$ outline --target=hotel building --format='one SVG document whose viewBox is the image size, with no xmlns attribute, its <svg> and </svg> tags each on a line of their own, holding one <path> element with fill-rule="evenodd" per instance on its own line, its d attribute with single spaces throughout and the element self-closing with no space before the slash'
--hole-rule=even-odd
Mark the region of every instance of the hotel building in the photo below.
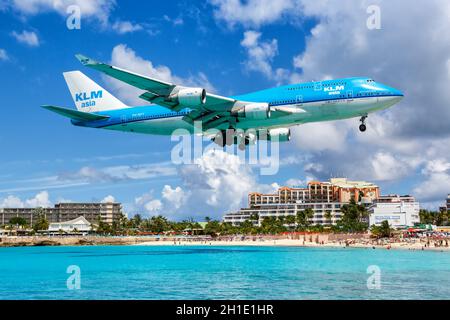
<svg viewBox="0 0 450 320">
<path fill-rule="evenodd" d="M 119 220 L 122 214 L 122 205 L 119 203 L 59 203 L 53 208 L 43 208 L 42 211 L 49 223 L 60 223 L 76 219 L 82 216 L 90 223 L 97 224 L 99 220 L 105 223 L 111 224 L 115 221 Z M 15 217 L 20 217 L 25 219 L 28 225 L 33 225 L 38 218 L 39 218 L 36 213 L 36 208 L 4 208 L 0 210 L 0 225 L 7 225 L 11 219 Z"/>
<path fill-rule="evenodd" d="M 390 226 L 395 228 L 413 226 L 416 224 L 420 223 L 420 215 L 419 217 L 420 207 L 419 202 L 417 202 L 413 196 L 406 196 L 390 195 L 388 196 L 383 196 L 375 200 L 372 205 L 370 205 L 368 209 L 369 213 L 369 222 L 370 226 L 375 225 L 379 225 L 384 221 L 388 221 Z"/>
<path fill-rule="evenodd" d="M 265 217 L 278 217 L 295 216 L 297 212 L 307 209 L 312 209 L 315 213 L 310 223 L 326 225 L 334 224 L 341 219 L 341 214 L 340 210 L 341 206 L 348 203 L 353 199 L 358 203 L 370 204 L 376 199 L 380 197 L 380 192 L 379 187 L 371 183 L 363 181 L 350 181 L 344 178 L 336 178 L 326 182 L 319 182 L 315 181 L 309 182 L 307 188 L 295 188 L 281 187 L 276 194 L 269 194 L 251 193 L 248 197 L 248 208 L 244 208 L 237 212 L 226 214 L 222 220 L 237 225 L 249 219 L 253 215 L 257 214 L 259 218 L 258 224 L 260 224 Z M 331 220 L 327 217 L 327 213 L 331 213 Z"/>
</svg>

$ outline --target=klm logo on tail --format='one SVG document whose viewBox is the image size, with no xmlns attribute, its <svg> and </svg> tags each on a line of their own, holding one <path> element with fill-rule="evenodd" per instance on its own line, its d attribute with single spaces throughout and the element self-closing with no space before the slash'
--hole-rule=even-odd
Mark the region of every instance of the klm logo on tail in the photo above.
<svg viewBox="0 0 450 320">
<path fill-rule="evenodd" d="M 104 91 L 101 90 L 97 91 L 91 91 L 89 95 L 87 92 L 77 93 L 75 95 L 75 101 L 78 102 L 82 102 L 81 106 L 82 108 L 95 106 L 96 104 L 95 100 L 97 99 L 101 99 L 103 96 L 103 92 Z"/>
</svg>

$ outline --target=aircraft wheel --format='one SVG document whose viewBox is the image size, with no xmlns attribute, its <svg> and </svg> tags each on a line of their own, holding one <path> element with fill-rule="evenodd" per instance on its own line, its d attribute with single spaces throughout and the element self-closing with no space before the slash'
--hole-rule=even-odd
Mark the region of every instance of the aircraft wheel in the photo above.
<svg viewBox="0 0 450 320">
<path fill-rule="evenodd" d="M 367 128 L 365 124 L 361 124 L 359 127 L 359 129 L 361 132 L 365 132 L 367 129 Z"/>
</svg>

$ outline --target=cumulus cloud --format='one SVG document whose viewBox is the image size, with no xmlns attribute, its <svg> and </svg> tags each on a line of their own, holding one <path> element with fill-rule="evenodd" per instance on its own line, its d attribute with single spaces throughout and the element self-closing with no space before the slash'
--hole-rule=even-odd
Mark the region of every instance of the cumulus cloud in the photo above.
<svg viewBox="0 0 450 320">
<path fill-rule="evenodd" d="M 284 17 L 289 16 L 294 19 L 300 7 L 300 2 L 295 0 L 279 0 L 275 1 L 271 0 L 250 0 L 246 1 L 236 0 L 210 0 L 210 2 L 214 7 L 214 16 L 217 20 L 225 22 L 231 28 L 239 24 L 241 24 L 247 27 L 258 27 L 264 24 L 274 23 Z"/>
<path fill-rule="evenodd" d="M 261 41 L 261 32 L 250 30 L 244 33 L 244 37 L 240 45 L 246 50 L 247 56 L 247 60 L 243 63 L 248 71 L 258 72 L 263 74 L 268 79 L 276 81 L 277 83 L 281 83 L 292 77 L 291 73 L 287 70 L 282 68 L 273 69 L 272 64 L 273 60 L 278 54 L 278 42 L 276 38 L 269 41 Z"/>
<path fill-rule="evenodd" d="M 102 203 L 115 203 L 116 201 L 115 197 L 111 195 L 109 195 L 105 197 L 101 202 Z"/>
<path fill-rule="evenodd" d="M 237 210 L 246 203 L 248 192 L 257 191 L 266 193 L 273 192 L 278 189 L 279 185 L 275 183 L 269 185 L 265 184 L 260 184 L 256 181 L 256 177 L 251 168 L 243 164 L 238 156 L 219 150 L 210 150 L 195 160 L 195 164 L 179 167 L 179 175 L 182 181 L 181 185 L 176 187 L 165 185 L 160 194 L 155 196 L 155 192 L 151 191 L 136 198 L 134 211 L 140 212 L 144 211 L 150 215 L 160 214 L 177 219 L 184 219 L 188 217 L 202 218 L 208 216 L 219 218 L 226 212 Z"/>
<path fill-rule="evenodd" d="M 23 201 L 19 198 L 15 196 L 11 195 L 9 195 L 9 196 L 1 200 L 0 204 L 0 208 L 23 208 L 24 206 L 24 205 Z"/>
<path fill-rule="evenodd" d="M 205 88 L 208 92 L 215 92 L 215 88 L 209 81 L 207 77 L 204 73 L 200 72 L 194 76 L 184 77 L 184 78 L 173 74 L 169 67 L 162 65 L 155 66 L 152 62 L 137 55 L 135 51 L 123 44 L 120 44 L 113 48 L 111 59 L 111 64 L 137 73 L 172 83 L 180 85 Z M 111 85 L 114 91 L 121 99 L 130 104 L 142 104 L 145 102 L 137 97 L 144 92 L 124 83 L 106 76 L 104 76 L 105 81 Z"/>
<path fill-rule="evenodd" d="M 11 34 L 17 41 L 23 44 L 27 45 L 31 47 L 37 47 L 40 45 L 40 41 L 38 36 L 35 32 L 31 31 L 27 31 L 25 30 L 21 32 L 19 32 L 13 31 Z"/>
<path fill-rule="evenodd" d="M 45 208 L 52 207 L 53 205 L 49 198 L 49 193 L 46 191 L 42 191 L 35 195 L 35 197 L 23 200 L 16 196 L 10 195 L 4 199 L 0 199 L 0 208 L 28 208 L 41 207 Z"/>
<path fill-rule="evenodd" d="M 117 21 L 110 27 L 113 27 L 111 28 L 117 32 L 117 33 L 122 34 L 130 33 L 143 30 L 143 26 L 139 24 L 133 24 L 132 22 L 128 21 Z"/>
<path fill-rule="evenodd" d="M 424 176 L 424 181 L 414 189 L 414 193 L 420 196 L 421 199 L 428 202 L 443 202 L 444 197 L 449 193 L 450 187 L 450 161 L 443 159 L 430 160 L 432 161 L 427 162 L 422 171 L 422 173 Z"/>
<path fill-rule="evenodd" d="M 31 16 L 48 12 L 56 12 L 63 16 L 67 16 L 67 8 L 72 5 L 75 5 L 79 7 L 82 15 L 82 17 L 96 19 L 105 24 L 107 23 L 111 12 L 114 8 L 116 4 L 116 0 L 88 0 L 90 1 L 82 0 L 12 0 L 12 8 L 25 16 Z"/>
<path fill-rule="evenodd" d="M 111 30 L 116 32 L 119 34 L 125 34 L 143 30 L 144 28 L 142 24 L 136 24 L 129 21 L 121 20 L 111 21 L 111 13 L 117 6 L 115 0 L 12 0 L 10 4 L 11 8 L 26 17 L 49 12 L 55 12 L 64 17 L 69 17 L 68 8 L 71 6 L 75 6 L 79 7 L 82 19 L 87 19 L 99 21 L 103 31 L 104 30 Z"/>
</svg>

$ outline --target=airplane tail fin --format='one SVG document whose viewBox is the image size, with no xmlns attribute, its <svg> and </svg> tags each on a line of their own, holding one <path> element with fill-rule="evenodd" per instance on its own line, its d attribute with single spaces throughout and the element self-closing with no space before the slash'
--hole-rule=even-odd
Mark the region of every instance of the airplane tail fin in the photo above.
<svg viewBox="0 0 450 320">
<path fill-rule="evenodd" d="M 111 94 L 80 71 L 72 71 L 63 73 L 66 82 L 78 111 L 85 112 L 96 112 L 121 109 L 127 108 L 127 106 Z"/>
</svg>

